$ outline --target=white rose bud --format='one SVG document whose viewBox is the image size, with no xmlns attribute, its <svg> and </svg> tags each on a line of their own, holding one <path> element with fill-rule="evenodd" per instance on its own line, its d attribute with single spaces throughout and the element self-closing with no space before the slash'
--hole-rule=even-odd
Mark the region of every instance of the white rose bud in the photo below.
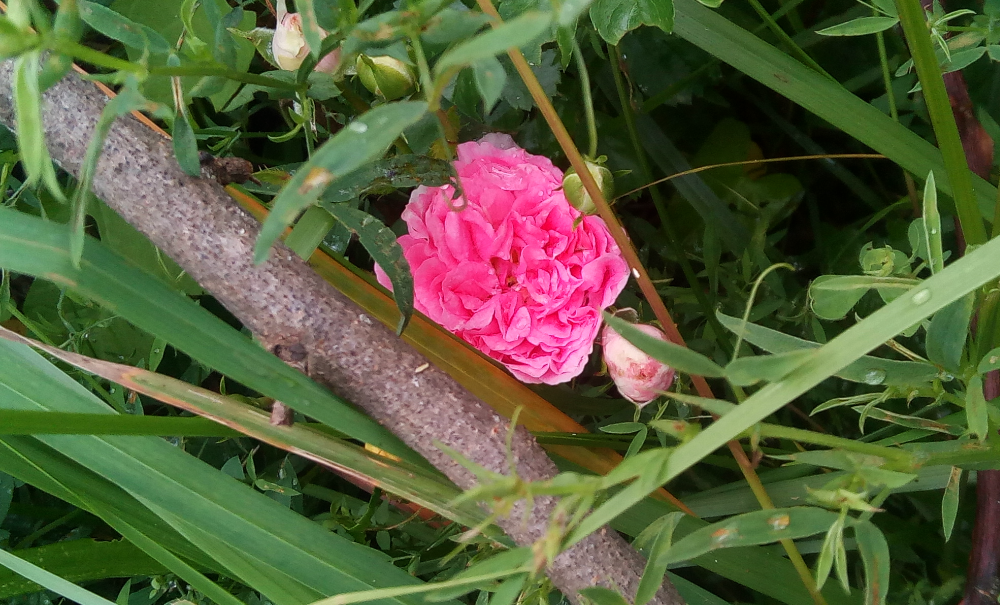
<svg viewBox="0 0 1000 605">
<path fill-rule="evenodd" d="M 301 14 L 287 12 L 285 0 L 280 0 L 277 5 L 277 25 L 272 39 L 271 50 L 275 61 L 280 68 L 285 70 L 294 71 L 298 69 L 310 51 L 303 32 Z M 316 66 L 314 70 L 332 74 L 337 71 L 340 59 L 340 49 L 338 48 L 325 55 Z M 327 33 L 320 28 L 320 37 L 326 37 Z"/>
<path fill-rule="evenodd" d="M 609 373 L 621 395 L 630 401 L 640 406 L 650 402 L 662 392 L 667 390 L 674 380 L 675 370 L 651 357 L 637 348 L 616 332 L 609 326 L 605 326 L 602 335 L 602 343 L 604 358 Z M 653 337 L 664 341 L 668 340 L 665 334 L 654 326 L 643 324 L 632 326 Z"/>
</svg>

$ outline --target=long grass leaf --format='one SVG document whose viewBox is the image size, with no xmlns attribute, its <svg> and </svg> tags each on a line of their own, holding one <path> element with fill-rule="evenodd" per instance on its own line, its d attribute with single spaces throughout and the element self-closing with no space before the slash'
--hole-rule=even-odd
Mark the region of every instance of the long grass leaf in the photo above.
<svg viewBox="0 0 1000 605">
<path fill-rule="evenodd" d="M 167 285 L 138 269 L 97 242 L 90 241 L 84 251 L 79 269 L 72 266 L 66 227 L 45 221 L 8 209 L 0 209 L 0 266 L 17 272 L 50 279 L 106 306 L 137 326 L 159 337 L 203 363 L 264 394 L 274 398 L 353 437 L 418 463 L 423 460 L 386 429 L 304 375 L 253 343 L 245 336 Z"/>
<path fill-rule="evenodd" d="M 677 0 L 674 33 L 812 112 L 863 143 L 883 154 L 911 173 L 922 175 L 933 170 L 940 177 L 938 187 L 949 195 L 953 193 L 951 181 L 942 176 L 948 174 L 941 153 L 929 143 L 845 89 L 838 83 L 821 75 L 728 20 L 695 0 Z M 992 219 L 997 190 L 982 179 L 972 175 L 974 192 L 981 214 Z"/>
</svg>

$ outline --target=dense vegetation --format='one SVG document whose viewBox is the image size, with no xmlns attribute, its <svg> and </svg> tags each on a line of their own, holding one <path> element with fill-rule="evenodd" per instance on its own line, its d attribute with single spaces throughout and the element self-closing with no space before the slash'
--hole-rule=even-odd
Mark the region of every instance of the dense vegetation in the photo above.
<svg viewBox="0 0 1000 605">
<path fill-rule="evenodd" d="M 555 603 L 563 598 L 539 570 L 557 551 L 608 522 L 649 558 L 639 593 L 649 599 L 666 571 L 687 603 L 955 603 L 982 588 L 995 601 L 996 564 L 969 571 L 969 556 L 996 557 L 995 526 L 974 531 L 977 490 L 997 489 L 1000 376 L 1000 250 L 992 141 L 1000 137 L 1000 4 L 922 5 L 917 1 L 522 0 L 467 0 L 299 0 L 294 17 L 267 0 L 17 1 L 0 17 L 0 54 L 15 64 L 0 74 L 0 115 L 17 115 L 0 137 L 0 365 L 0 596 L 15 605 L 59 602 L 303 604 L 373 588 L 366 598 L 415 604 L 427 582 L 442 582 L 430 598 L 480 604 Z M 114 119 L 140 109 L 172 135 L 172 152 L 185 173 L 215 178 L 262 223 L 255 259 L 263 262 L 279 239 L 376 318 L 391 326 L 500 414 L 517 415 L 566 472 L 552 483 L 515 481 L 481 471 L 481 487 L 464 494 L 391 434 L 265 351 L 234 315 L 115 211 L 91 193 L 103 137 Z M 456 145 L 499 132 L 563 170 L 601 163 L 615 178 L 610 200 L 585 175 L 575 186 L 619 240 L 632 276 L 609 312 L 666 330 L 672 346 L 614 324 L 628 339 L 679 372 L 668 392 L 638 407 L 617 392 L 598 345 L 572 381 L 525 387 L 489 360 L 413 311 L 414 279 L 395 238 L 407 232 L 404 210 L 414 187 L 453 184 Z M 117 92 L 86 155 L 70 161 L 45 147 L 60 131 L 42 113 L 42 93 L 67 76 L 72 61 L 91 74 L 73 86 L 104 82 Z M 550 542 L 519 549 L 491 524 L 514 500 L 549 493 L 564 497 Z M 623 602 L 615 593 L 595 589 L 586 597 L 602 605 Z M 374 264 L 384 268 L 396 297 L 375 285 Z"/>
</svg>

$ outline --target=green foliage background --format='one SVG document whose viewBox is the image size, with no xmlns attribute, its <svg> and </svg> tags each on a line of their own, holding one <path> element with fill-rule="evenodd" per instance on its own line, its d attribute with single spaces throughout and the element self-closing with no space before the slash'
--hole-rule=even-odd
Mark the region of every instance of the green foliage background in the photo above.
<svg viewBox="0 0 1000 605">
<path fill-rule="evenodd" d="M 977 119 L 998 139 L 999 5 L 936 7 L 926 14 L 915 0 L 739 2 L 680 0 L 502 0 L 496 22 L 473 3 L 302 0 L 297 5 L 311 52 L 297 72 L 277 70 L 269 45 L 276 18 L 266 1 L 18 1 L 0 18 L 0 55 L 16 62 L 17 132 L 0 135 L 0 323 L 52 349 L 0 339 L 0 597 L 14 605 L 56 602 L 306 604 L 332 597 L 402 602 L 557 603 L 563 597 L 530 568 L 531 551 L 513 547 L 474 501 L 504 501 L 555 488 L 574 517 L 559 539 L 563 548 L 609 522 L 649 557 L 638 601 L 650 596 L 667 573 L 689 603 L 943 603 L 961 599 L 975 513 L 976 472 L 998 469 L 996 401 L 987 401 L 990 373 L 1000 368 L 996 314 L 1000 243 L 989 238 L 998 192 L 968 169 L 940 73 L 963 70 Z M 483 486 L 464 495 L 385 429 L 257 346 L 209 294 L 89 191 L 101 140 L 96 136 L 78 181 L 54 169 L 43 141 L 39 94 L 65 74 L 74 60 L 118 89 L 100 125 L 140 108 L 170 130 L 178 163 L 191 174 L 201 170 L 199 151 L 248 159 L 258 171 L 229 191 L 264 221 L 255 256 L 261 261 L 280 237 L 325 277 L 441 364 L 466 376 L 468 388 L 506 414 L 522 404 L 540 442 L 559 449 L 565 471 L 554 488 L 485 475 Z M 608 202 L 635 245 L 650 286 L 664 299 L 688 346 L 662 344 L 608 318 L 625 336 L 682 373 L 671 392 L 640 410 L 617 395 L 596 350 L 583 374 L 569 385 L 528 389 L 412 312 L 412 277 L 394 237 L 406 228 L 398 219 L 412 186 L 448 182 L 453 143 L 500 131 L 565 168 L 580 158 L 545 120 L 556 118 L 592 160 L 605 155 L 621 196 Z M 390 57 L 403 66 L 406 98 L 388 99 L 370 91 L 353 72 L 372 58 Z M 654 307 L 633 281 L 615 304 L 653 322 Z M 294 431 L 275 431 L 265 412 L 275 399 L 297 410 Z M 394 304 L 370 284 L 373 261 L 393 279 Z M 333 75 L 312 71 L 322 54 L 340 51 L 341 66 Z M 663 484 L 701 519 L 650 496 Z M 702 398 L 690 375 L 708 377 L 720 400 Z M 534 75 L 524 80 L 508 48 L 519 48 Z M 612 591 L 593 590 L 585 596 L 600 604 L 622 602 Z M 755 469 L 722 447 L 736 439 Z M 366 485 L 329 472 L 323 464 L 346 467 Z M 364 443 L 401 457 L 395 462 L 364 449 Z M 203 420 L 197 412 L 226 419 L 229 429 Z M 150 371 L 137 375 L 94 359 Z M 424 509 L 396 508 L 398 496 Z"/>
</svg>

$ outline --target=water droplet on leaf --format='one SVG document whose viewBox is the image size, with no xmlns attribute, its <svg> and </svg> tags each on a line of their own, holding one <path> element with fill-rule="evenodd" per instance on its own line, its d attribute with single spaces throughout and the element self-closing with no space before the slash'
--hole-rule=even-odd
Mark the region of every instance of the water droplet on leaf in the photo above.
<svg viewBox="0 0 1000 605">
<path fill-rule="evenodd" d="M 886 373 L 883 369 L 874 368 L 867 371 L 864 377 L 864 383 L 871 385 L 880 385 L 886 380 Z"/>
<path fill-rule="evenodd" d="M 919 305 L 926 303 L 930 299 L 932 295 L 930 290 L 926 289 L 921 289 L 914 293 L 912 297 L 913 303 Z"/>
</svg>

